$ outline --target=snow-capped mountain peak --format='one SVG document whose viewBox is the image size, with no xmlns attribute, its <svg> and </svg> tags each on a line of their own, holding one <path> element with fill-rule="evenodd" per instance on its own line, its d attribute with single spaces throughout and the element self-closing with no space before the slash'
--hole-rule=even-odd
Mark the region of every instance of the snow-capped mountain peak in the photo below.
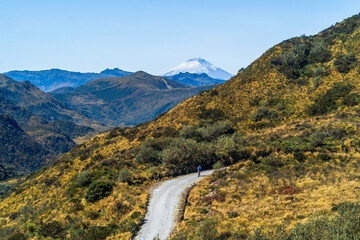
<svg viewBox="0 0 360 240">
<path fill-rule="evenodd" d="M 163 76 L 172 76 L 181 73 L 186 73 L 186 72 L 194 74 L 200 74 L 204 73 L 213 78 L 218 79 L 227 80 L 231 78 L 232 76 L 231 74 L 227 72 L 222 69 L 215 66 L 211 63 L 202 58 L 192 58 L 178 66 L 178 67 L 172 69 Z"/>
</svg>

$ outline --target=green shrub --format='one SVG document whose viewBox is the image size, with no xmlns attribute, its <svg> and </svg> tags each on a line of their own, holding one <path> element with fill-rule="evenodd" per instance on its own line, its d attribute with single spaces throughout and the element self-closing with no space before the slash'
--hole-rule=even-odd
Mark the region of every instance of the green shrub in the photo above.
<svg viewBox="0 0 360 240">
<path fill-rule="evenodd" d="M 14 234 L 7 239 L 8 240 L 25 240 L 27 239 L 25 235 L 22 233 L 18 232 Z"/>
<path fill-rule="evenodd" d="M 265 158 L 264 157 L 263 164 L 268 165 L 268 166 L 277 168 L 281 167 L 285 165 L 281 158 L 270 156 L 269 156 Z"/>
<path fill-rule="evenodd" d="M 264 119 L 271 120 L 277 119 L 278 117 L 278 116 L 277 112 L 273 110 L 268 107 L 264 106 L 261 107 L 260 106 L 250 118 L 251 122 L 252 121 L 258 122 Z"/>
<path fill-rule="evenodd" d="M 171 140 L 170 138 L 166 138 L 164 139 L 158 139 L 148 140 L 141 144 L 141 145 L 137 154 L 136 155 L 136 159 L 138 163 L 153 163 L 157 164 L 161 162 L 161 151 L 165 148 L 170 144 Z"/>
<path fill-rule="evenodd" d="M 112 191 L 113 187 L 113 185 L 109 182 L 101 181 L 98 181 L 91 183 L 86 194 L 85 198 L 88 202 L 92 202 L 93 203 L 101 199 L 110 195 Z"/>
<path fill-rule="evenodd" d="M 137 153 L 136 158 L 137 162 L 142 164 L 147 163 L 155 163 L 160 162 L 160 160 L 159 151 L 157 151 L 150 147 L 142 145 L 140 148 L 139 152 Z"/>
<path fill-rule="evenodd" d="M 216 226 L 217 224 L 215 220 L 211 218 L 207 218 L 198 229 L 196 234 L 199 240 L 214 240 L 218 239 L 218 232 Z"/>
<path fill-rule="evenodd" d="M 336 82 L 332 88 L 326 91 L 323 95 L 319 95 L 315 100 L 313 104 L 309 107 L 309 114 L 312 115 L 321 115 L 333 110 L 337 109 L 338 105 L 336 103 L 337 100 L 341 98 L 346 97 L 351 91 L 354 87 L 354 86 L 348 83 L 344 82 Z"/>
<path fill-rule="evenodd" d="M 357 59 L 353 53 L 350 53 L 346 55 L 338 58 L 334 61 L 334 64 L 339 73 L 347 73 L 356 66 L 357 62 Z"/>
<path fill-rule="evenodd" d="M 342 104 L 348 106 L 354 106 L 359 104 L 360 102 L 360 95 L 357 93 L 352 93 L 350 94 L 345 96 L 342 101 Z"/>
<path fill-rule="evenodd" d="M 195 171 L 197 165 L 201 163 L 197 143 L 192 140 L 178 139 L 174 139 L 168 148 L 167 148 L 162 152 L 162 156 L 163 162 L 166 166 L 174 166 L 176 173 L 185 173 L 191 171 Z"/>
<path fill-rule="evenodd" d="M 239 213 L 237 212 L 229 212 L 228 215 L 229 218 L 235 218 L 239 216 Z"/>
<path fill-rule="evenodd" d="M 324 141 L 327 136 L 327 134 L 325 132 L 321 131 L 317 131 L 313 133 L 310 137 L 310 143 L 312 147 L 319 147 L 324 145 Z"/>
<path fill-rule="evenodd" d="M 71 239 L 82 240 L 101 240 L 105 239 L 114 232 L 114 229 L 110 227 L 106 226 L 92 226 L 84 230 L 82 230 L 71 236 Z"/>
<path fill-rule="evenodd" d="M 201 128 L 199 130 L 200 133 L 202 138 L 207 141 L 212 141 L 223 135 L 232 134 L 236 131 L 235 130 L 230 122 L 218 122 Z"/>
<path fill-rule="evenodd" d="M 328 161 L 332 159 L 332 158 L 329 154 L 325 152 L 322 152 L 318 154 L 317 159 L 321 161 Z"/>
<path fill-rule="evenodd" d="M 300 162 L 304 162 L 306 159 L 306 157 L 304 153 L 300 151 L 297 151 L 293 153 L 295 159 Z"/>
<path fill-rule="evenodd" d="M 62 236 L 63 236 L 65 230 L 60 222 L 54 221 L 46 223 L 45 223 L 41 225 L 39 230 L 39 234 L 45 237 L 58 238 Z"/>
<path fill-rule="evenodd" d="M 77 176 L 76 181 L 77 184 L 82 187 L 85 187 L 91 184 L 92 182 L 93 174 L 91 172 L 87 171 L 84 171 L 82 172 Z"/>
<path fill-rule="evenodd" d="M 310 63 L 319 62 L 326 62 L 330 59 L 331 55 L 331 53 L 328 49 L 328 47 L 326 43 L 322 41 L 319 41 L 314 43 L 310 51 L 308 59 Z"/>
<path fill-rule="evenodd" d="M 225 172 L 225 168 L 224 164 L 220 161 L 219 161 L 215 163 L 212 167 L 214 171 L 214 175 L 217 177 L 221 177 L 224 176 Z"/>
<path fill-rule="evenodd" d="M 189 125 L 181 128 L 179 132 L 179 136 L 182 138 L 189 139 L 191 138 L 196 140 L 199 139 L 200 135 L 196 126 Z"/>
<path fill-rule="evenodd" d="M 221 121 L 225 116 L 224 112 L 220 109 L 207 109 L 204 107 L 200 107 L 198 111 L 198 115 L 197 113 L 199 119 L 209 120 L 216 121 Z"/>
<path fill-rule="evenodd" d="M 321 77 L 317 76 L 315 77 L 314 77 L 313 81 L 312 79 L 313 88 L 316 89 L 322 84 L 322 80 Z"/>
<path fill-rule="evenodd" d="M 130 182 L 132 178 L 132 176 L 131 172 L 127 169 L 121 169 L 119 172 L 118 177 L 118 181 L 121 182 Z"/>
<path fill-rule="evenodd" d="M 328 135 L 335 139 L 336 139 L 340 140 L 346 136 L 347 136 L 347 132 L 342 128 L 329 126 L 329 127 L 326 128 L 326 131 Z"/>
</svg>

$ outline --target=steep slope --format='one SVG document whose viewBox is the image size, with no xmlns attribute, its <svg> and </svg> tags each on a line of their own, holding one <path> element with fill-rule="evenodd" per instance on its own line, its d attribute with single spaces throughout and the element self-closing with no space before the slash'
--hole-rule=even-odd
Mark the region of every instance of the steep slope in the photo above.
<svg viewBox="0 0 360 240">
<path fill-rule="evenodd" d="M 46 158 L 50 153 L 41 145 L 36 142 L 27 134 L 23 131 L 13 119 L 6 115 L 0 114 L 0 150 L 1 154 L 0 161 L 0 168 L 5 167 L 12 167 L 17 171 L 30 172 L 38 169 L 46 163 Z M 9 172 L 5 171 L 0 177 L 0 181 L 7 179 L 13 172 Z"/>
<path fill-rule="evenodd" d="M 208 75 L 204 73 L 200 74 L 196 74 L 188 73 L 189 72 L 183 73 L 181 72 L 177 74 L 172 76 L 167 76 L 167 78 L 179 83 L 186 84 L 192 86 L 200 86 L 214 84 L 216 83 L 221 84 L 225 82 L 225 80 L 217 79 L 212 78 L 208 76 Z"/>
<path fill-rule="evenodd" d="M 360 16 L 356 15 L 314 36 L 294 38 L 283 42 L 269 50 L 238 75 L 220 86 L 187 99 L 165 114 L 152 121 L 133 128 L 118 128 L 94 138 L 64 155 L 48 168 L 38 172 L 17 186 L 16 192 L 0 203 L 0 237 L 23 233 L 32 238 L 69 236 L 75 239 L 105 238 L 116 239 L 129 239 L 136 233 L 146 213 L 147 195 L 148 188 L 157 180 L 193 171 L 198 164 L 208 169 L 215 163 L 215 177 L 207 179 L 190 192 L 182 220 L 173 239 L 241 239 L 250 236 L 254 239 L 323 239 L 348 238 L 355 239 L 360 237 L 358 225 L 359 215 L 359 194 L 360 184 L 358 173 L 360 162 L 359 142 L 360 64 Z M 229 170 L 222 171 L 224 165 L 233 164 Z M 255 230 L 262 225 L 262 230 Z"/>
<path fill-rule="evenodd" d="M 8 154 L 2 153 L 4 157 L 2 163 L 13 168 L 17 171 L 27 173 L 36 170 L 68 151 L 76 145 L 74 141 L 79 138 L 95 132 L 92 127 L 78 125 L 78 121 L 83 121 L 89 125 L 96 122 L 78 112 L 70 109 L 49 95 L 43 92 L 29 82 L 17 82 L 6 76 L 0 74 L 0 114 L 5 114 L 11 117 L 21 131 L 26 131 L 22 134 L 19 134 L 19 139 L 24 139 L 25 142 L 21 145 L 20 141 L 8 141 L 6 145 L 8 149 L 12 148 L 18 151 Z M 34 145 L 34 151 L 29 151 L 28 147 L 17 147 L 25 144 Z M 3 130 L 1 137 L 8 139 L 9 135 Z M 24 160 L 33 165 L 24 164 Z M 14 133 L 14 140 L 17 136 Z M 28 138 L 20 137 L 24 135 Z M 38 151 L 35 149 L 43 149 Z"/>
<path fill-rule="evenodd" d="M 202 58 L 193 58 L 183 63 L 177 67 L 164 74 L 164 76 L 172 76 L 181 73 L 185 73 L 200 74 L 204 73 L 211 77 L 212 78 L 216 79 L 227 80 L 231 78 L 232 76 L 231 74 L 218 67 L 215 66 L 209 62 Z"/>
<path fill-rule="evenodd" d="M 161 113 L 169 110 L 182 100 L 192 96 L 204 90 L 210 89 L 215 86 L 207 86 L 195 88 L 172 81 L 163 77 L 153 76 L 141 71 L 128 76 L 122 77 L 98 79 L 83 85 L 69 92 L 61 93 L 56 92 L 52 93 L 54 97 L 70 106 L 74 108 L 81 109 L 89 114 L 93 119 L 104 123 L 117 126 L 122 125 L 134 125 L 151 120 Z"/>
<path fill-rule="evenodd" d="M 8 76 L 18 81 L 29 81 L 44 91 L 50 91 L 62 87 L 77 87 L 86 83 L 92 80 L 100 78 L 113 77 L 118 77 L 125 76 L 131 74 L 131 72 L 127 72 L 117 68 L 113 69 L 107 69 L 99 73 L 89 73 L 73 72 L 59 69 L 55 69 L 36 71 L 10 71 L 3 74 Z"/>
</svg>

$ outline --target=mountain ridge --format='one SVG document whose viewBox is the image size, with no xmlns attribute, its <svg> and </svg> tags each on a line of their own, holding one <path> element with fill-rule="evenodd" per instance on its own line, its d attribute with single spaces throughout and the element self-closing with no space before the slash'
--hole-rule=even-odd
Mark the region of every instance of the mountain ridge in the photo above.
<svg viewBox="0 0 360 240">
<path fill-rule="evenodd" d="M 83 110 L 91 114 L 95 120 L 108 124 L 118 126 L 122 124 L 129 125 L 135 125 L 146 121 L 151 120 L 161 113 L 169 110 L 179 102 L 201 91 L 214 87 L 213 85 L 194 88 L 168 79 L 160 76 L 154 76 L 142 71 L 139 71 L 135 73 L 124 77 L 117 77 L 97 79 L 64 93 L 52 93 L 53 96 L 66 104 Z"/>
<path fill-rule="evenodd" d="M 22 82 L 23 81 L 29 81 L 31 82 L 42 90 L 48 92 L 56 89 L 62 87 L 77 87 L 90 81 L 95 79 L 108 77 L 123 76 L 129 75 L 133 73 L 125 71 L 118 68 L 110 69 L 105 69 L 99 73 L 85 72 L 87 73 L 78 72 L 74 72 L 54 68 L 56 69 L 42 70 L 36 71 L 22 70 L 16 70 L 3 73 L 5 75 L 10 77 L 15 80 Z"/>
</svg>

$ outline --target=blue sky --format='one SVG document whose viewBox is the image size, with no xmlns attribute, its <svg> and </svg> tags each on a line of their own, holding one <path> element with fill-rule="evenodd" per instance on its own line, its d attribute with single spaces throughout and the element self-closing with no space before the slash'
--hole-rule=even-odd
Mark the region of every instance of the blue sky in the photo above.
<svg viewBox="0 0 360 240">
<path fill-rule="evenodd" d="M 0 0 L 0 72 L 18 69 L 38 70 L 53 68 L 88 72 L 117 67 L 129 71 L 143 70 L 153 74 L 161 74 L 192 57 L 203 57 L 218 66 L 234 74 L 242 67 L 245 67 L 274 45 L 286 39 L 304 34 L 312 35 L 344 19 L 360 12 L 360 0 L 311 0 L 294 1 L 284 0 L 257 0 L 252 1 L 232 0 L 146 0 L 123 1 L 119 0 L 14 0 Z"/>
</svg>

